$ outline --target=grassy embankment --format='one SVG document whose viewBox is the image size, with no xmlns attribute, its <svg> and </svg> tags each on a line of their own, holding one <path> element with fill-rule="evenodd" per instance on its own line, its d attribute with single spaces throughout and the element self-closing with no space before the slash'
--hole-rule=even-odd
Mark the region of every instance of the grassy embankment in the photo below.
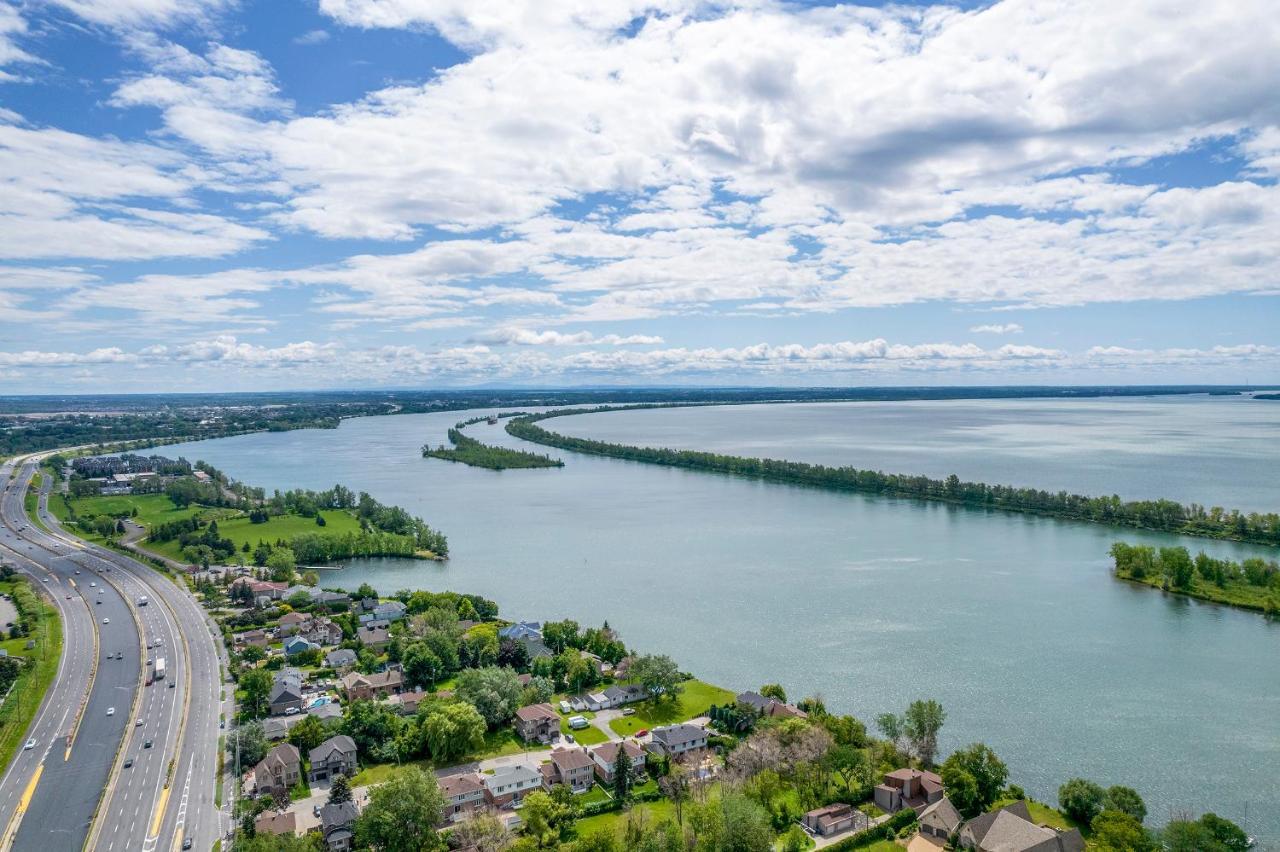
<svg viewBox="0 0 1280 852">
<path fill-rule="evenodd" d="M 634 715 L 621 717 L 610 722 L 609 726 L 616 733 L 623 736 L 630 736 L 640 730 L 687 720 L 704 713 L 713 705 L 732 704 L 736 695 L 728 690 L 695 679 L 683 682 L 681 692 L 676 702 L 650 700 L 632 705 L 636 710 Z"/>
<path fill-rule="evenodd" d="M 1264 587 L 1255 586 L 1242 581 L 1230 581 L 1222 587 L 1197 577 L 1191 581 L 1190 587 L 1166 587 L 1164 577 L 1137 577 L 1117 571 L 1116 578 L 1162 590 L 1174 594 L 1219 604 L 1261 612 L 1268 612 L 1268 602 L 1276 597 L 1276 592 Z"/>
<path fill-rule="evenodd" d="M 62 647 L 62 624 L 55 610 L 41 597 L 31 590 L 41 610 L 34 629 L 28 637 L 0 640 L 0 647 L 12 655 L 34 659 L 34 665 L 21 673 L 0 709 L 0 767 L 6 767 L 21 742 L 30 723 L 57 671 Z M 0 591 L 12 596 L 18 584 L 32 585 L 25 578 L 15 577 L 8 580 L 0 580 Z M 28 640 L 35 640 L 35 647 L 29 650 L 25 647 Z"/>
</svg>

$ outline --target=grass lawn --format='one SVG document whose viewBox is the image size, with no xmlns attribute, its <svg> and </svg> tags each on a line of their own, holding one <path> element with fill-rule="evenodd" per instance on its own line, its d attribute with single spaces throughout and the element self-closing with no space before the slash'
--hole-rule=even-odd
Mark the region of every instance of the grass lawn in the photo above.
<svg viewBox="0 0 1280 852">
<path fill-rule="evenodd" d="M 8 765 L 57 670 L 60 657 L 62 641 L 62 624 L 54 609 L 40 598 L 42 610 L 37 627 L 31 636 L 21 639 L 5 641 L 2 646 L 10 650 L 11 655 L 31 656 L 36 660 L 34 668 L 23 672 L 15 682 L 11 692 L 0 708 L 0 767 Z M 0 589 L 9 594 L 16 583 L 25 583 L 23 579 L 16 579 L 0 582 Z M 27 639 L 35 639 L 36 647 L 28 652 L 25 647 Z"/>
<path fill-rule="evenodd" d="M 577 730 L 571 729 L 566 720 L 562 718 L 560 722 L 561 735 L 572 735 L 578 744 L 586 746 L 598 745 L 609 740 L 608 736 L 599 728 L 593 725 Z"/>
<path fill-rule="evenodd" d="M 597 783 L 591 790 L 575 798 L 576 802 L 583 805 L 589 804 L 597 802 L 609 801 L 613 796 Z"/>
<path fill-rule="evenodd" d="M 580 819 L 574 825 L 579 839 L 601 831 L 610 831 L 618 835 L 626 824 L 628 812 L 616 811 Z M 645 811 L 651 823 L 675 818 L 675 807 L 671 801 L 664 799 L 659 801 L 637 804 L 632 807 L 633 811 Z"/>
<path fill-rule="evenodd" d="M 533 752 L 550 750 L 549 746 L 525 744 L 511 728 L 490 732 L 486 735 L 484 748 L 478 752 L 450 762 L 449 766 L 496 757 L 517 754 L 528 751 Z M 385 764 L 365 764 L 351 780 L 352 787 L 385 782 L 398 768 L 394 762 Z M 400 766 L 417 766 L 428 772 L 432 772 L 437 766 L 431 761 L 427 760 L 403 761 Z"/>
<path fill-rule="evenodd" d="M 306 533 L 358 533 L 360 529 L 358 520 L 350 513 L 340 510 L 325 510 L 320 513 L 325 518 L 326 527 L 317 526 L 314 519 L 295 515 L 272 516 L 266 523 L 253 524 L 246 515 L 218 518 L 218 535 L 232 541 L 240 551 L 247 542 L 253 549 L 260 541 L 270 543 L 280 540 L 288 540 Z M 175 539 L 167 542 L 147 543 L 147 549 L 178 560 L 182 560 L 181 547 Z M 208 513 L 215 510 L 205 509 L 201 517 L 208 517 Z"/>
<path fill-rule="evenodd" d="M 867 852 L 901 852 L 904 848 L 891 841 L 882 839 L 868 846 L 861 848 Z"/>
<path fill-rule="evenodd" d="M 676 702 L 651 700 L 631 705 L 636 711 L 635 715 L 621 717 L 610 722 L 610 728 L 619 735 L 630 736 L 642 729 L 651 729 L 656 726 L 681 722 L 705 713 L 714 704 L 732 703 L 736 696 L 732 692 L 695 679 L 683 682 L 681 693 Z"/>
<path fill-rule="evenodd" d="M 1048 825 L 1063 830 L 1074 828 L 1080 828 L 1082 835 L 1089 836 L 1089 827 L 1079 825 L 1060 811 L 1037 801 L 1027 800 L 1026 804 L 1031 817 L 1034 823 Z M 992 806 L 991 811 L 1012 803 L 1014 799 L 1004 799 L 997 802 Z"/>
</svg>

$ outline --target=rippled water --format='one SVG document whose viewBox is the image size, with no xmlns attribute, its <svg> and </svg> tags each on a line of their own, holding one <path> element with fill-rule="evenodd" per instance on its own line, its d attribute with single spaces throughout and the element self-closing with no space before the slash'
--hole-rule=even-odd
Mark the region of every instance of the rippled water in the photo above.
<svg viewBox="0 0 1280 852">
<path fill-rule="evenodd" d="M 465 413 L 351 420 L 337 430 L 252 435 L 169 448 L 266 488 L 325 487 L 338 481 L 410 509 L 449 534 L 453 558 L 446 564 L 367 559 L 325 576 L 328 585 L 371 582 L 386 592 L 407 586 L 475 592 L 494 598 L 509 617 L 609 620 L 635 648 L 672 653 L 686 669 L 736 690 L 780 680 L 795 697 L 819 691 L 832 707 L 868 719 L 920 697 L 937 697 L 948 710 L 942 750 L 983 739 L 1007 760 L 1015 782 L 1051 801 L 1059 784 L 1074 774 L 1135 787 L 1146 797 L 1154 821 L 1163 823 L 1172 807 L 1249 818 L 1249 829 L 1271 844 L 1280 840 L 1280 626 L 1258 616 L 1171 597 L 1111 580 L 1105 551 L 1116 537 L 1165 544 L 1178 539 L 1043 519 L 781 486 L 568 454 L 564 469 L 490 472 L 418 457 L 419 445 L 444 441 L 444 430 Z M 1082 404 L 1102 423 L 1090 424 L 1083 408 L 1060 411 L 1016 442 L 1042 435 L 1045 452 L 1006 449 L 997 437 L 1028 403 L 978 404 L 982 422 L 965 426 L 955 403 L 931 403 L 909 437 L 902 425 L 878 430 L 880 443 L 897 443 L 923 463 L 958 434 L 978 434 L 966 469 L 947 464 L 920 470 L 1031 484 L 1057 470 L 1063 487 L 1135 493 L 1142 480 L 1122 463 L 1068 480 L 1080 466 L 1061 447 L 1094 445 L 1072 434 L 1111 435 L 1111 445 L 1139 448 L 1150 441 L 1126 436 L 1149 416 L 1113 416 L 1114 404 L 1038 403 L 1041 411 Z M 761 454 L 852 462 L 907 471 L 906 457 L 869 464 L 862 439 L 839 440 L 843 427 L 818 428 L 825 412 L 839 422 L 885 418 L 910 422 L 899 404 L 616 413 L 552 421 L 556 428 L 582 433 L 661 443 L 681 427 L 677 444 L 704 448 L 762 446 Z M 1229 499 L 1234 463 L 1214 468 L 1218 454 L 1188 440 L 1188 452 L 1149 474 L 1195 484 L 1170 466 L 1200 465 L 1202 484 Z M 829 439 L 810 446 L 777 422 L 790 416 Z M 1187 540 L 1188 545 L 1236 557 L 1265 551 L 1240 545 Z M 703 442 L 678 420 L 686 416 L 717 423 Z M 477 425 L 471 432 L 487 440 L 519 446 L 497 426 Z M 1246 476 L 1246 488 L 1265 498 L 1267 483 Z M 1255 439 L 1217 435 L 1213 441 L 1236 445 Z M 1200 412 L 1165 418 L 1184 425 Z M 994 465 L 1029 474 L 1006 478 Z M 1249 420 L 1245 432 L 1267 426 Z M 1270 452 L 1255 461 L 1274 465 Z"/>
</svg>

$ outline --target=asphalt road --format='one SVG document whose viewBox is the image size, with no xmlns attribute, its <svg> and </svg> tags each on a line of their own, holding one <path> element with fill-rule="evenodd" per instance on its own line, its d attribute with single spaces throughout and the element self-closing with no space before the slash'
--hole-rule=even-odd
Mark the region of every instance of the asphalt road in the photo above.
<svg viewBox="0 0 1280 852">
<path fill-rule="evenodd" d="M 96 582 L 92 595 L 104 602 L 80 605 L 104 611 L 112 595 L 121 609 L 120 622 L 137 625 L 131 642 L 105 633 L 117 624 L 117 616 L 102 612 L 112 623 L 104 626 L 97 612 L 88 623 L 101 631 L 102 659 L 84 718 L 86 732 L 94 712 L 93 697 L 103 688 L 123 689 L 114 705 L 113 728 L 94 740 L 107 771 L 99 769 L 93 780 L 56 778 L 48 764 L 20 826 L 16 848 L 48 846 L 69 818 L 50 813 L 51 823 L 36 820 L 36 801 L 47 787 L 46 798 L 60 799 L 66 786 L 102 802 L 94 824 L 79 823 L 79 840 L 67 849 L 89 846 L 100 851 L 178 849 L 187 837 L 196 849 L 208 849 L 230 826 L 225 809 L 217 808 L 215 794 L 220 713 L 226 711 L 221 675 L 224 652 L 221 641 L 202 608 L 185 589 L 154 570 L 116 552 L 85 543 L 63 531 L 46 507 L 51 483 L 46 476 L 39 502 L 39 515 L 49 534 L 23 518 L 21 492 L 16 486 L 0 506 L 5 535 L 21 529 L 20 553 L 63 553 L 73 580 Z M 103 676 L 114 667 L 117 675 L 131 672 L 133 680 L 125 686 Z M 167 661 L 164 679 L 152 679 L 154 661 L 161 656 Z M 17 482 L 27 482 L 35 466 L 26 464 Z M 124 661 L 104 660 L 114 650 L 123 652 Z M 0 781 L 0 808 L 5 807 L 6 789 Z M 44 830 L 40 837 L 22 833 Z"/>
</svg>

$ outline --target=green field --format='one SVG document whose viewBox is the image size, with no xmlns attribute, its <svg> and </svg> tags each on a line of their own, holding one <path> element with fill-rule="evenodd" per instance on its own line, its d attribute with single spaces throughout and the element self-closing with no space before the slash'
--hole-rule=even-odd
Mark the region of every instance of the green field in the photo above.
<svg viewBox="0 0 1280 852">
<path fill-rule="evenodd" d="M 17 679 L 9 696 L 0 708 L 0 767 L 7 766 L 17 748 L 57 671 L 62 646 L 62 624 L 53 608 L 40 598 L 42 613 L 37 629 L 30 637 L 6 640 L 0 645 L 14 655 L 34 657 L 36 663 L 34 668 L 23 672 Z M 0 582 L 0 591 L 10 593 L 15 584 L 27 581 L 16 579 Z M 35 648 L 29 651 L 25 647 L 27 639 L 35 639 Z"/>
<path fill-rule="evenodd" d="M 628 812 L 615 811 L 579 819 L 575 824 L 575 829 L 579 839 L 601 831 L 621 832 L 628 818 Z M 675 820 L 675 806 L 670 800 L 664 799 L 658 801 L 636 804 L 629 812 L 646 812 L 651 825 L 669 818 Z"/>
<path fill-rule="evenodd" d="M 286 541 L 306 533 L 357 533 L 361 530 L 358 520 L 350 513 L 340 510 L 323 510 L 322 514 L 327 526 L 321 527 L 316 524 L 314 519 L 295 515 L 272 516 L 266 523 L 253 524 L 246 515 L 217 518 L 219 535 L 234 542 L 238 551 L 247 543 L 253 548 L 260 542 L 273 543 L 278 540 Z M 147 549 L 174 559 L 182 560 L 181 547 L 176 540 L 146 544 Z M 222 511 L 205 509 L 204 513 Z M 201 510 L 190 510 L 190 515 Z"/>
<path fill-rule="evenodd" d="M 681 722 L 705 713 L 713 703 L 721 705 L 735 701 L 735 693 L 695 679 L 683 682 L 681 694 L 676 702 L 651 700 L 631 705 L 637 711 L 634 715 L 618 718 L 609 723 L 611 729 L 620 735 L 629 736 L 642 729 L 651 729 L 656 726 Z"/>
<path fill-rule="evenodd" d="M 451 765 L 532 751 L 549 751 L 549 746 L 527 744 L 516 735 L 513 729 L 508 727 L 486 733 L 484 746 L 481 751 L 444 765 Z M 398 768 L 395 763 L 362 765 L 361 769 L 351 780 L 352 787 L 385 782 Z M 415 765 L 429 772 L 439 767 L 429 760 L 404 761 L 401 766 Z"/>
<path fill-rule="evenodd" d="M 574 730 L 568 725 L 567 718 L 560 718 L 560 728 L 562 735 L 572 735 L 576 743 L 586 746 L 598 745 L 609 740 L 608 736 L 601 730 L 593 724 L 583 729 Z"/>
</svg>

